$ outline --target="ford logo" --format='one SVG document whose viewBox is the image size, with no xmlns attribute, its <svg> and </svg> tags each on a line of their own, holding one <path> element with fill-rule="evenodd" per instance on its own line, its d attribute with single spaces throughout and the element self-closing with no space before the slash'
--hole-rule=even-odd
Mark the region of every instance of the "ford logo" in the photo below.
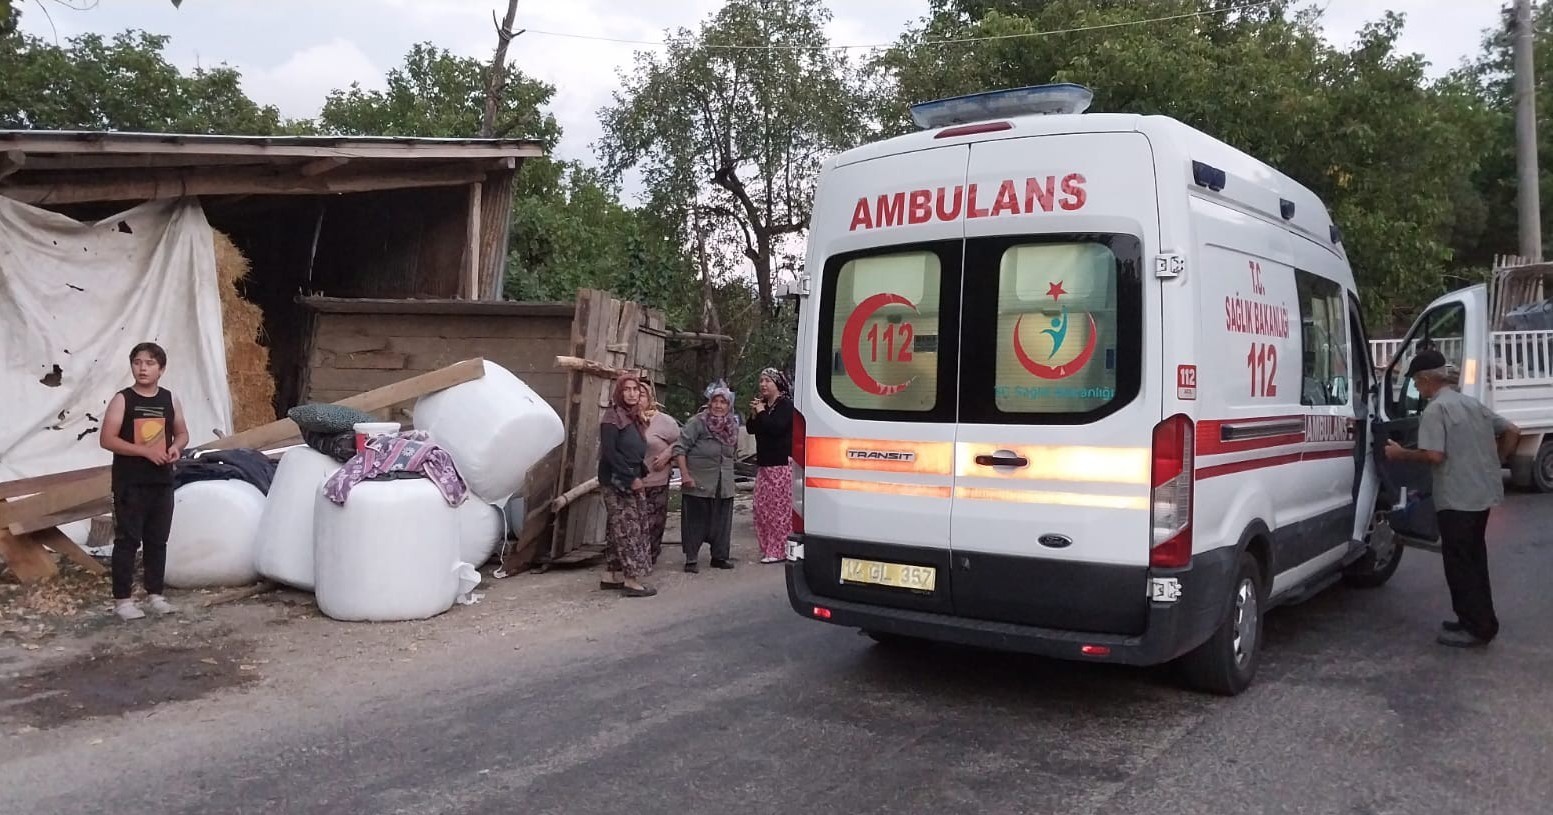
<svg viewBox="0 0 1553 815">
<path fill-rule="evenodd" d="M 1064 535 L 1056 534 L 1044 534 L 1038 538 L 1038 542 L 1043 546 L 1050 548 L 1064 548 L 1069 546 L 1073 543 L 1072 539 Z"/>
</svg>

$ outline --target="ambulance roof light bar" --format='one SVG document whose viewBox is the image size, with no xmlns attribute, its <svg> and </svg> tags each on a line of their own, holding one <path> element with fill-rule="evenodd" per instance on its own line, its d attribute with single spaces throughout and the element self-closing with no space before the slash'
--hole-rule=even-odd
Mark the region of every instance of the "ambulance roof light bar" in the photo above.
<svg viewBox="0 0 1553 815">
<path fill-rule="evenodd" d="M 1060 83 L 984 92 L 914 104 L 910 109 L 913 121 L 921 130 L 984 121 L 1001 117 L 1036 115 L 1081 114 L 1092 104 L 1093 94 L 1087 87 L 1070 83 Z"/>
</svg>

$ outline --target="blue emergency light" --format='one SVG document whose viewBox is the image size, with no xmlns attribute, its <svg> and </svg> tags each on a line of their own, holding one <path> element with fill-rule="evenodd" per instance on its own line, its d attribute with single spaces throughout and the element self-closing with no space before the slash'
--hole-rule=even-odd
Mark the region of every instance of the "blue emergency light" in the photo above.
<svg viewBox="0 0 1553 815">
<path fill-rule="evenodd" d="M 1035 115 L 1077 114 L 1086 111 L 1093 99 L 1093 93 L 1086 87 L 1071 83 L 1060 83 L 984 92 L 914 104 L 910 109 L 913 121 L 919 128 L 926 129 L 984 121 L 996 118 Z"/>
</svg>

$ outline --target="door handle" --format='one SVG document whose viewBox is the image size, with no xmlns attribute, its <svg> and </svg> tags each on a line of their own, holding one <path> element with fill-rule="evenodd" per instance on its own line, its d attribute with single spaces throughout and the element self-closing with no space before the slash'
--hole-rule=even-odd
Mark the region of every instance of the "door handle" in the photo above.
<svg viewBox="0 0 1553 815">
<path fill-rule="evenodd" d="M 1029 465 L 1029 460 L 1025 457 L 1012 454 L 1008 455 L 996 454 L 990 455 L 984 454 L 976 456 L 975 463 L 980 466 L 991 467 L 1008 467 L 1021 468 Z"/>
</svg>

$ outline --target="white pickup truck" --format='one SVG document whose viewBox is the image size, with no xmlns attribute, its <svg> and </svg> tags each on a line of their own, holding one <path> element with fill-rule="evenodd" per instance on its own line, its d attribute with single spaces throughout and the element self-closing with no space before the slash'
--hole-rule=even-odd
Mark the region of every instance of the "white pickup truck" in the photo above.
<svg viewBox="0 0 1553 815">
<path fill-rule="evenodd" d="M 1489 282 L 1454 291 L 1433 301 L 1403 339 L 1372 341 L 1371 354 L 1377 370 L 1383 418 L 1395 435 L 1416 430 L 1416 419 L 1423 406 L 1412 383 L 1402 375 L 1408 363 L 1421 348 L 1432 346 L 1460 371 L 1459 390 L 1474 397 L 1521 428 L 1521 442 L 1510 462 L 1512 484 L 1553 493 L 1553 262 L 1498 268 Z"/>
</svg>

